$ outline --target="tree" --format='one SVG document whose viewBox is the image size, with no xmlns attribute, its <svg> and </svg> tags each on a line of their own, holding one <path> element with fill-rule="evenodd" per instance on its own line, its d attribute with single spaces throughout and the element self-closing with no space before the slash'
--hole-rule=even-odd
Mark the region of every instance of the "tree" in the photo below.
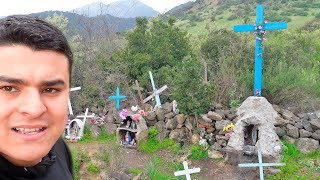
<svg viewBox="0 0 320 180">
<path fill-rule="evenodd" d="M 112 56 L 111 60 L 116 62 L 120 61 L 127 65 L 126 73 L 129 80 L 133 85 L 134 80 L 139 80 L 140 85 L 144 86 L 146 90 L 152 91 L 151 83 L 150 83 L 148 71 L 152 71 L 156 85 L 160 87 L 167 84 L 170 89 L 165 91 L 161 98 L 164 101 L 168 101 L 177 100 L 179 108 L 183 113 L 192 114 L 197 114 L 202 112 L 207 108 L 213 94 L 207 96 L 209 91 L 205 86 L 202 79 L 203 75 L 203 69 L 198 58 L 193 53 L 188 34 L 175 26 L 173 18 L 168 18 L 168 21 L 158 18 L 152 19 L 149 23 L 146 18 L 137 18 L 136 21 L 137 27 L 133 30 L 127 33 L 127 38 L 128 42 L 126 47 L 116 54 Z"/>
</svg>

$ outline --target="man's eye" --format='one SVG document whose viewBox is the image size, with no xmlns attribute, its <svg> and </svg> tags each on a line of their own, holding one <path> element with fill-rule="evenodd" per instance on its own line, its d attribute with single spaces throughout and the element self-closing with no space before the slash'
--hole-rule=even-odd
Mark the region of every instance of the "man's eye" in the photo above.
<svg viewBox="0 0 320 180">
<path fill-rule="evenodd" d="M 45 93 L 54 93 L 58 92 L 58 90 L 53 88 L 47 88 L 42 91 Z"/>
<path fill-rule="evenodd" d="M 9 92 L 15 92 L 18 90 L 11 86 L 3 86 L 5 87 L 1 87 L 1 90 Z"/>
</svg>

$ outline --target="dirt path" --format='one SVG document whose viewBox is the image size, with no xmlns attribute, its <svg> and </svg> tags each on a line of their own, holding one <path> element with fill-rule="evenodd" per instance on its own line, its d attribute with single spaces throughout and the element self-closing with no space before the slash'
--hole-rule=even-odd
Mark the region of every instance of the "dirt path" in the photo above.
<svg viewBox="0 0 320 180">
<path fill-rule="evenodd" d="M 188 161 L 188 167 L 191 168 L 199 167 L 202 170 L 198 173 L 192 176 L 192 180 L 254 180 L 259 179 L 258 170 L 254 169 L 252 170 L 247 170 L 234 166 L 227 164 L 222 160 L 218 161 L 209 159 L 207 160 L 200 160 Z M 157 152 L 152 154 L 148 154 L 142 153 L 136 150 L 137 149 L 120 148 L 120 152 L 121 161 L 125 163 L 124 165 L 130 168 L 134 167 L 140 169 L 144 170 L 144 172 L 147 172 L 148 163 L 150 163 L 153 156 L 157 156 L 163 159 L 167 162 L 177 162 L 181 163 L 181 157 L 174 155 L 168 150 L 161 150 Z M 94 142 L 89 144 L 79 143 L 73 143 L 68 145 L 73 149 L 81 150 L 86 151 L 89 156 L 96 156 L 100 151 L 101 153 L 101 148 L 107 146 L 104 144 Z M 173 170 L 167 170 L 166 173 L 173 176 Z"/>
</svg>

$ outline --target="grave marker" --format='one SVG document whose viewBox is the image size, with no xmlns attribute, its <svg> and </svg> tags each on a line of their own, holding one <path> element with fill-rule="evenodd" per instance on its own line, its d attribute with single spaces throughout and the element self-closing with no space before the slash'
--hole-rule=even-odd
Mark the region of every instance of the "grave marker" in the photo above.
<svg viewBox="0 0 320 180">
<path fill-rule="evenodd" d="M 156 89 L 153 78 L 151 71 L 149 71 L 149 74 L 153 90 L 153 93 L 145 99 L 144 98 L 143 103 L 145 103 L 154 97 L 155 97 L 156 103 L 156 107 L 162 108 L 161 107 L 161 103 L 160 99 L 159 94 L 166 89 L 167 89 L 167 85 L 166 85 L 162 87 L 158 90 Z"/>
<path fill-rule="evenodd" d="M 120 91 L 118 86 L 116 90 L 116 95 L 114 96 L 109 96 L 109 100 L 115 100 L 116 102 L 116 108 L 119 112 L 120 108 L 120 101 L 121 99 L 125 99 L 127 97 L 123 95 L 120 95 Z"/>
<path fill-rule="evenodd" d="M 73 112 L 71 104 L 70 97 L 68 99 L 68 104 L 69 114 L 73 115 Z M 72 88 L 71 87 L 70 92 L 74 91 L 81 90 L 81 87 L 74 87 L 76 88 Z"/>
<path fill-rule="evenodd" d="M 186 179 L 189 180 L 191 180 L 191 178 L 190 174 L 195 173 L 196 173 L 200 172 L 200 168 L 188 169 L 187 161 L 183 161 L 184 170 L 175 172 L 174 175 L 177 176 L 186 175 Z"/>
<path fill-rule="evenodd" d="M 258 159 L 259 163 L 252 163 L 242 164 L 238 164 L 239 167 L 259 167 L 260 180 L 264 180 L 263 167 L 278 166 L 284 166 L 287 164 L 283 163 L 263 163 L 262 161 L 262 157 L 261 152 L 262 151 L 258 150 Z"/>
<path fill-rule="evenodd" d="M 265 34 L 266 30 L 275 30 L 286 29 L 287 27 L 287 22 L 265 22 L 264 19 L 264 6 L 259 4 L 256 8 L 256 24 L 239 25 L 235 26 L 234 27 L 234 32 L 252 32 L 256 31 L 256 38 L 255 59 L 255 64 L 254 85 L 254 96 L 261 96 L 262 94 L 262 71 L 263 57 L 262 58 L 263 51 L 262 45 L 263 37 L 264 33 Z"/>
</svg>

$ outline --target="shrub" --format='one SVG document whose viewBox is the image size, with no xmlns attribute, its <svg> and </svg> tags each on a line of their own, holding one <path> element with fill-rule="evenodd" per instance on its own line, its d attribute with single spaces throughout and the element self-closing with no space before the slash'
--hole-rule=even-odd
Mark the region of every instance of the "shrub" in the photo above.
<svg viewBox="0 0 320 180">
<path fill-rule="evenodd" d="M 203 147 L 199 145 L 192 145 L 189 152 L 190 156 L 189 154 L 188 159 L 193 160 L 204 160 L 208 158 L 208 154 L 207 150 L 203 149 Z"/>
</svg>

